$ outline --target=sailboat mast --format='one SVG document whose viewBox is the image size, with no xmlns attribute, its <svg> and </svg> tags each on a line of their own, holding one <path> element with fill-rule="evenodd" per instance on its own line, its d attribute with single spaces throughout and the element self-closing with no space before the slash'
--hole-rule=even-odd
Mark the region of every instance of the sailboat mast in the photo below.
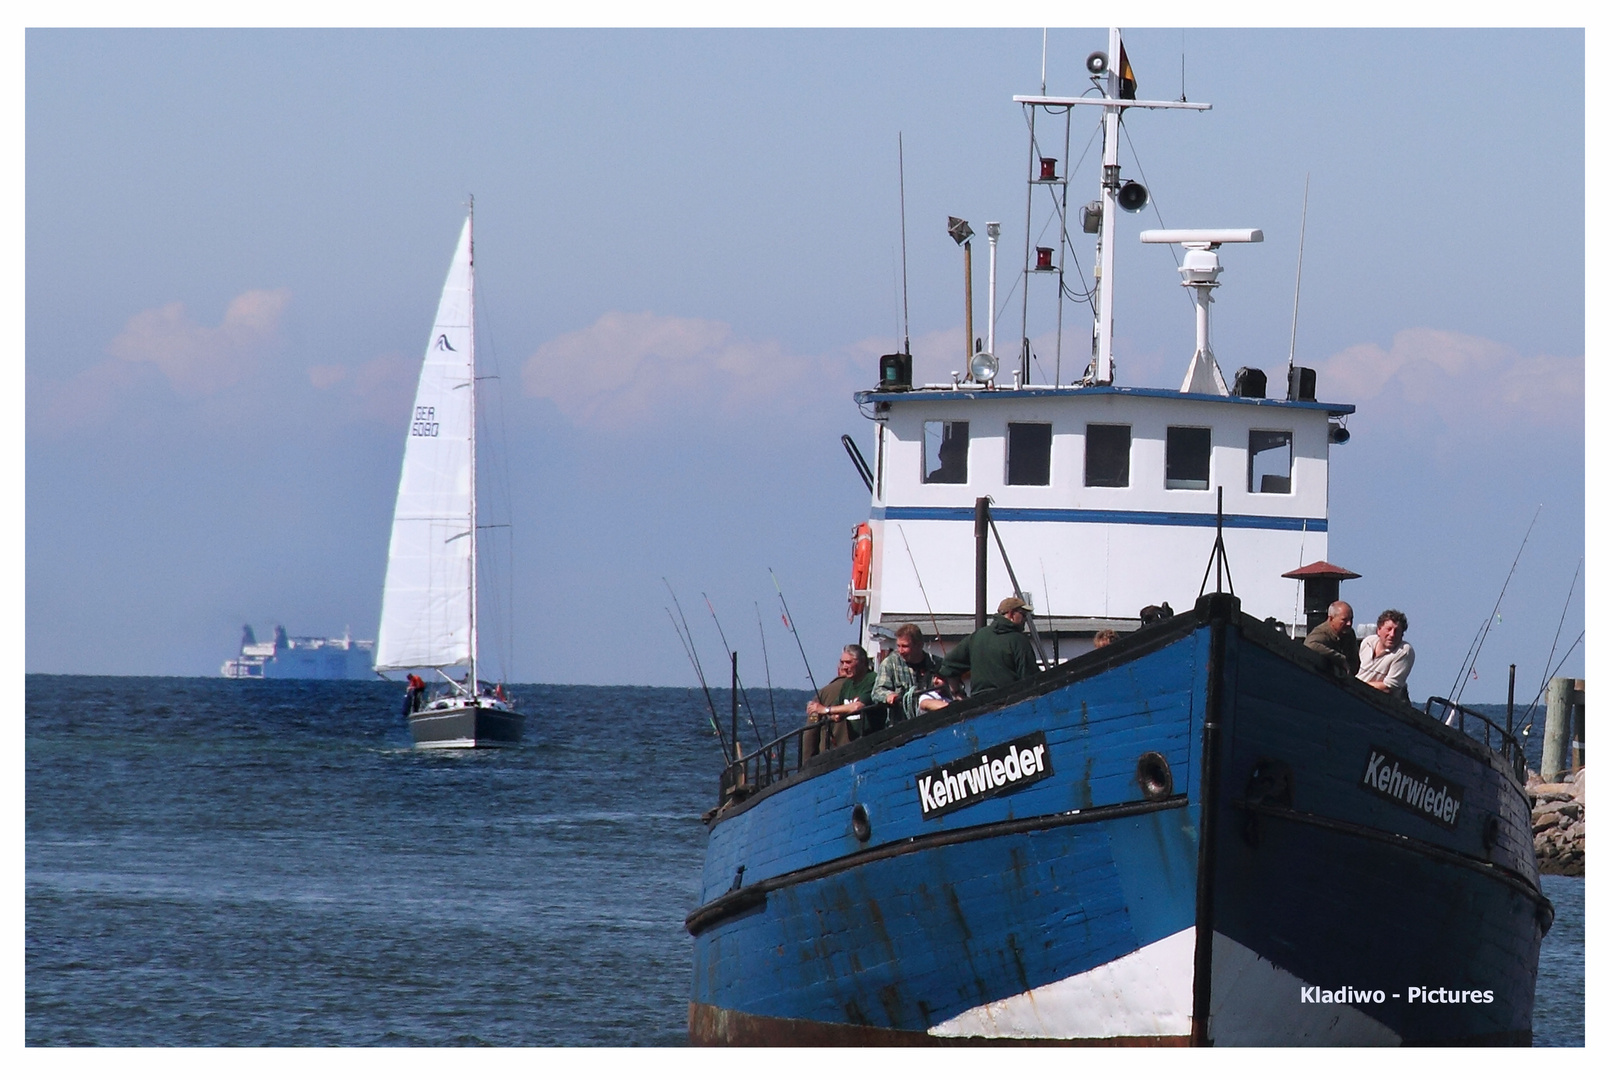
<svg viewBox="0 0 1620 1080">
<path fill-rule="evenodd" d="M 473 217 L 473 199 L 469 195 L 468 234 L 468 364 L 470 417 L 469 430 L 470 486 L 469 525 L 472 556 L 469 561 L 469 693 L 476 704 L 478 691 L 477 672 L 478 646 L 478 565 L 477 460 L 476 443 L 477 421 L 476 330 L 475 298 L 476 294 Z"/>
</svg>

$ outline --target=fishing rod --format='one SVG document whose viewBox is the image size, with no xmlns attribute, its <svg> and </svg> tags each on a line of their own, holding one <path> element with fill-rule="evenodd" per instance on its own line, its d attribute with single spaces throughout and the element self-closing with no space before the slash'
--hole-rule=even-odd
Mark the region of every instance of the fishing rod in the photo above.
<svg viewBox="0 0 1620 1080">
<path fill-rule="evenodd" d="M 698 675 L 712 714 L 717 719 L 718 714 L 709 692 L 691 633 L 678 600 L 666 578 L 662 578 L 680 616 L 680 627 L 678 633 L 684 628 L 684 641 L 691 661 Z"/>
<path fill-rule="evenodd" d="M 902 526 L 896 521 L 895 526 L 901 537 L 905 547 L 927 611 L 928 611 L 935 633 L 936 644 L 943 646 L 942 636 L 934 613 L 928 599 L 912 552 Z"/>
<path fill-rule="evenodd" d="M 1451 700 L 1455 701 L 1464 683 L 1467 673 L 1474 668 L 1490 629 L 1493 616 L 1499 618 L 1501 601 L 1516 569 L 1517 564 L 1542 509 L 1539 504 L 1523 539 L 1494 606 L 1487 616 L 1483 632 L 1479 634 L 1471 655 L 1466 656 L 1451 692 Z"/>
<path fill-rule="evenodd" d="M 1551 665 L 1561 631 L 1573 593 L 1574 588 L 1579 579 L 1584 559 L 1583 555 L 1578 561 L 1576 571 L 1569 590 L 1566 596 L 1566 600 L 1552 644 L 1550 648 L 1547 664 L 1544 668 L 1542 687 L 1544 691 L 1550 680 L 1549 669 Z M 1525 715 L 1527 716 L 1536 699 L 1526 704 Z M 1508 717 L 1510 728 L 1514 723 L 1514 717 Z"/>
<path fill-rule="evenodd" d="M 1053 658 L 1054 666 L 1058 661 L 1058 655 L 1059 649 L 1058 638 L 1052 618 L 1052 611 L 1047 576 L 1044 569 L 1044 559 L 1038 561 L 1041 569 L 1043 584 L 1043 598 L 1045 607 L 1048 612 L 1048 631 L 1052 636 L 1053 650 L 1054 654 Z"/>
<path fill-rule="evenodd" d="M 1000 537 L 993 517 L 987 513 L 987 520 L 1010 579 L 1014 594 L 1022 598 L 1022 592 L 1006 551 Z M 1046 669 L 1048 665 L 1039 635 L 1031 622 L 1030 629 L 1030 636 L 1033 642 L 1041 668 Z"/>
<path fill-rule="evenodd" d="M 815 680 L 800 638 L 793 622 L 786 603 L 784 595 L 774 574 L 774 570 L 767 567 L 778 595 L 782 607 L 784 623 L 793 635 L 797 644 L 806 668 L 807 674 L 810 681 L 813 693 L 819 688 L 819 684 Z"/>
<path fill-rule="evenodd" d="M 1523 715 L 1528 718 L 1529 711 L 1545 692 L 1550 684 L 1569 657 L 1584 638 L 1584 629 L 1572 643 L 1550 675 L 1546 677 L 1536 696 L 1532 698 Z M 1529 733 L 1531 723 L 1527 719 L 1522 732 L 1526 737 Z"/>
<path fill-rule="evenodd" d="M 756 736 L 756 740 L 762 751 L 764 747 L 763 740 L 756 723 L 745 687 L 741 687 L 742 696 L 749 723 Z M 736 653 L 730 647 L 711 602 L 705 593 L 700 593 L 709 609 L 714 622 L 721 638 L 723 646 L 728 654 L 735 657 Z"/>
<path fill-rule="evenodd" d="M 666 607 L 666 611 L 687 654 L 688 658 L 698 673 L 705 697 L 709 704 L 711 728 L 717 736 L 725 763 L 729 766 L 733 763 L 730 753 L 725 744 L 725 739 L 720 730 L 714 706 L 694 653 L 681 633 L 680 626 L 676 624 L 674 614 Z"/>
<path fill-rule="evenodd" d="M 762 617 L 759 611 L 757 600 L 754 605 L 756 609 L 756 618 L 759 628 L 764 659 L 768 696 L 771 712 L 771 719 L 773 731 L 773 741 L 779 737 L 776 713 L 774 706 L 774 693 L 769 669 L 768 654 L 763 627 Z"/>
</svg>

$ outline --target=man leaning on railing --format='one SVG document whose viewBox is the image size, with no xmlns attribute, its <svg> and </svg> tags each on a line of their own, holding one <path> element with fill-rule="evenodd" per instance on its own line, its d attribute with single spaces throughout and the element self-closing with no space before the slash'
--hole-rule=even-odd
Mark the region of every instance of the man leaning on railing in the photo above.
<svg viewBox="0 0 1620 1080">
<path fill-rule="evenodd" d="M 825 695 L 831 684 L 806 706 L 807 722 L 831 721 L 821 727 L 816 751 L 823 752 L 844 744 L 882 725 L 870 722 L 868 715 L 863 712 L 871 703 L 875 676 L 867 651 L 857 643 L 845 647 L 839 663 L 839 674 L 844 677 L 836 692 L 837 704 L 827 704 Z"/>
<path fill-rule="evenodd" d="M 1403 640 L 1409 623 L 1403 612 L 1389 608 L 1379 615 L 1376 632 L 1362 641 L 1359 650 L 1360 667 L 1356 678 L 1371 687 L 1388 693 L 1402 701 L 1409 701 L 1406 682 L 1415 661 L 1415 651 L 1409 642 Z"/>
<path fill-rule="evenodd" d="M 891 719 L 895 721 L 915 719 L 919 712 L 942 707 L 949 701 L 935 691 L 936 686 L 943 686 L 939 659 L 926 651 L 922 632 L 916 624 L 901 625 L 896 632 L 896 650 L 885 658 L 879 666 L 872 693 L 874 701 L 891 709 Z"/>
</svg>

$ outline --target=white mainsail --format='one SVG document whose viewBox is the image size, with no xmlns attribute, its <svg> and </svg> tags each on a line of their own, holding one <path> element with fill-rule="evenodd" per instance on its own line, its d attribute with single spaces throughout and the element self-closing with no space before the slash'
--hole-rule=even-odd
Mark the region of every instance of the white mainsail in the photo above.
<svg viewBox="0 0 1620 1080">
<path fill-rule="evenodd" d="M 474 415 L 472 218 L 470 212 L 455 251 L 425 355 L 409 426 L 391 536 L 375 665 L 378 670 L 460 666 L 472 663 L 475 653 L 473 566 L 475 555 L 474 462 Z"/>
</svg>

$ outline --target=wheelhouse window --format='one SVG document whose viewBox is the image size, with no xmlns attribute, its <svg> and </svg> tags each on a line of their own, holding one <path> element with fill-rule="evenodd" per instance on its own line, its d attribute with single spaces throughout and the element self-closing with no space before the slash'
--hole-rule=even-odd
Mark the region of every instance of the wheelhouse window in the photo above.
<svg viewBox="0 0 1620 1080">
<path fill-rule="evenodd" d="M 1249 436 L 1249 479 L 1248 488 L 1249 492 L 1285 494 L 1291 493 L 1292 448 L 1292 433 L 1288 431 L 1251 430 Z"/>
<path fill-rule="evenodd" d="M 1052 426 L 1048 423 L 1016 422 L 1008 423 L 1006 481 L 1009 486 L 1047 486 L 1050 482 L 1050 467 L 1052 436 Z"/>
<path fill-rule="evenodd" d="M 1130 425 L 1088 424 L 1086 428 L 1085 469 L 1085 485 L 1089 487 L 1128 487 L 1129 482 L 1131 430 Z"/>
<path fill-rule="evenodd" d="M 967 421 L 929 420 L 923 424 L 923 484 L 965 484 L 967 480 L 967 456 L 969 440 L 969 425 Z"/>
<path fill-rule="evenodd" d="M 1166 464 L 1165 485 L 1166 489 L 1207 490 L 1209 486 L 1211 447 L 1211 432 L 1209 428 L 1187 427 L 1168 427 L 1166 433 Z"/>
</svg>

